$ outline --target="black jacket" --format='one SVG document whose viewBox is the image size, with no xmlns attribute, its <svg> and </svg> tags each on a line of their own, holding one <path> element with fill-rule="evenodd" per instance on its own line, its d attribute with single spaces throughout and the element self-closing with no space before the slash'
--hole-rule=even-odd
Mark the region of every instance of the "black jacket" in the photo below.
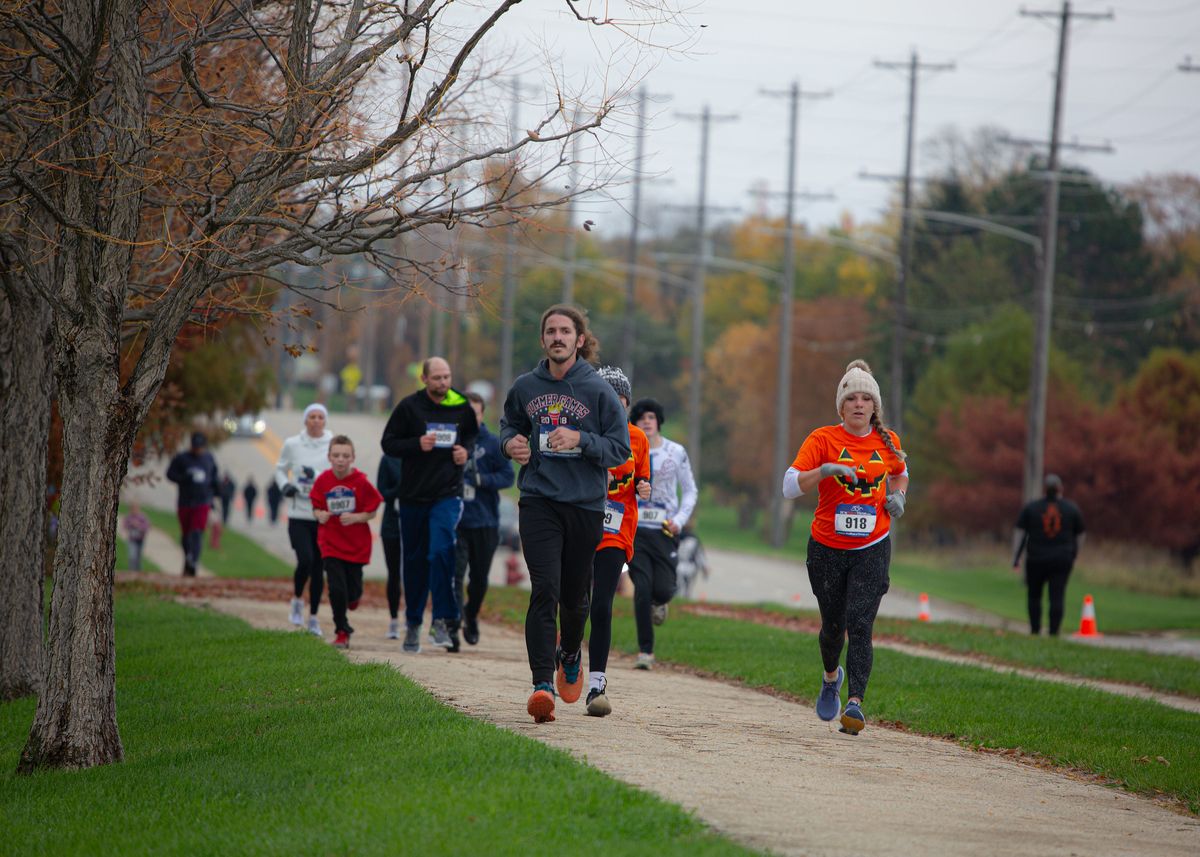
<svg viewBox="0 0 1200 857">
<path fill-rule="evenodd" d="M 477 420 L 468 400 L 452 388 L 441 403 L 435 403 L 423 388 L 401 400 L 394 409 L 385 428 L 381 444 L 384 453 L 402 461 L 400 485 L 396 493 L 397 502 L 402 505 L 427 504 L 450 497 L 461 496 L 463 467 L 452 462 L 452 445 L 461 445 L 472 454 L 478 430 Z M 420 437 L 437 427 L 446 433 L 446 440 L 427 453 L 420 449 Z"/>
</svg>

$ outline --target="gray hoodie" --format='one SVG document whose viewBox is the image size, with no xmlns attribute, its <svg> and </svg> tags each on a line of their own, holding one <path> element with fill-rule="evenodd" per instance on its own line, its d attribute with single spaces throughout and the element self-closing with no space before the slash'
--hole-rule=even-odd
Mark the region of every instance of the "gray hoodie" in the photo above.
<svg viewBox="0 0 1200 857">
<path fill-rule="evenodd" d="M 543 359 L 534 370 L 517 378 L 507 396 L 499 434 L 501 449 L 518 434 L 529 437 L 531 456 L 529 463 L 521 467 L 518 478 L 521 495 L 540 497 L 597 511 L 604 510 L 608 484 L 608 468 L 623 464 L 631 454 L 627 415 L 612 387 L 585 360 L 577 360 L 561 381 L 555 379 L 548 369 L 548 360 Z M 580 432 L 579 447 L 559 453 L 548 450 L 544 439 L 560 425 Z"/>
</svg>

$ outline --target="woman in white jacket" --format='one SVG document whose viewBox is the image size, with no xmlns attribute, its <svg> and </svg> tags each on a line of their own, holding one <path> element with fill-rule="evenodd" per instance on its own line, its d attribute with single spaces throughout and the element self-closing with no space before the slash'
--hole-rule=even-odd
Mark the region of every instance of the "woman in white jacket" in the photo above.
<svg viewBox="0 0 1200 857">
<path fill-rule="evenodd" d="M 317 616 L 323 589 L 322 561 L 317 542 L 317 525 L 309 494 L 317 475 L 329 467 L 328 450 L 332 433 L 326 429 L 327 411 L 324 405 L 315 402 L 306 407 L 304 414 L 304 431 L 285 440 L 275 472 L 275 480 L 288 504 L 287 509 L 289 539 L 298 559 L 294 574 L 294 596 L 291 602 L 290 622 L 299 626 L 304 624 L 302 599 L 305 583 L 309 581 L 310 601 L 310 614 L 307 624 L 308 631 L 318 636 L 322 634 Z"/>
</svg>

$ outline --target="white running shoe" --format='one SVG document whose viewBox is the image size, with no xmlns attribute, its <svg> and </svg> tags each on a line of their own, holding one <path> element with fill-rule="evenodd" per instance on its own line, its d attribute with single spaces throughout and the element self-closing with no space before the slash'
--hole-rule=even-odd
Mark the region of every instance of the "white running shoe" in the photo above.
<svg viewBox="0 0 1200 857">
<path fill-rule="evenodd" d="M 310 616 L 307 625 L 307 631 L 311 634 L 318 637 L 324 637 L 317 616 Z"/>
<path fill-rule="evenodd" d="M 662 625 L 666 620 L 668 613 L 668 604 L 653 604 L 651 610 L 651 620 L 654 625 Z"/>
<path fill-rule="evenodd" d="M 291 624 L 298 626 L 303 626 L 304 622 L 303 615 L 303 601 L 299 598 L 292 598 L 291 603 L 290 616 L 289 620 Z"/>
<path fill-rule="evenodd" d="M 635 668 L 641 670 L 651 670 L 655 661 L 654 655 L 651 653 L 639 652 L 635 664 Z"/>
<path fill-rule="evenodd" d="M 386 639 L 393 640 L 400 639 L 399 620 L 397 619 L 390 620 Z"/>
</svg>

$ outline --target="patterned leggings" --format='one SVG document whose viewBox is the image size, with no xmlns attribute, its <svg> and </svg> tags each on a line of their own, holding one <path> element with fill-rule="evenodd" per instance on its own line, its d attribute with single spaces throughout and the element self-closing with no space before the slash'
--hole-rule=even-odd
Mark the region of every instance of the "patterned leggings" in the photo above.
<svg viewBox="0 0 1200 857">
<path fill-rule="evenodd" d="M 846 662 L 849 696 L 863 700 L 873 663 L 872 628 L 882 597 L 888 591 L 891 548 L 890 538 L 885 538 L 874 545 L 860 550 L 844 550 L 827 547 L 810 538 L 807 550 L 807 565 L 810 583 L 817 599 L 822 621 L 819 642 L 824 668 L 829 673 L 836 671 L 847 635 L 849 640 Z"/>
</svg>

